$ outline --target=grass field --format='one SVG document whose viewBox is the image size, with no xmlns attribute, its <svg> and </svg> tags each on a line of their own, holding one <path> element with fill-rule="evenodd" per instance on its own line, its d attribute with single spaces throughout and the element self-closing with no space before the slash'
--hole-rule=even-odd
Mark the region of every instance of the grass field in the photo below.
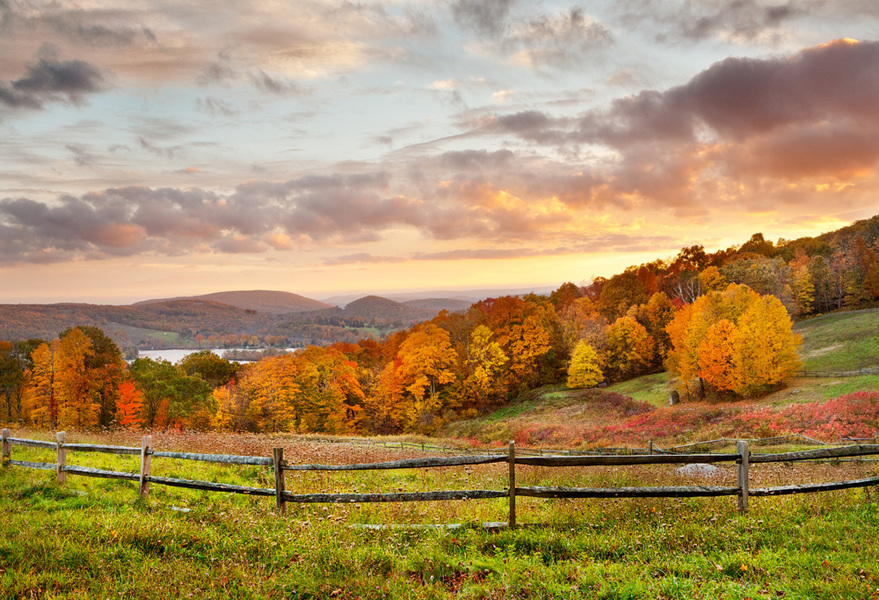
<svg viewBox="0 0 879 600">
<path fill-rule="evenodd" d="M 818 495 L 752 499 L 750 514 L 738 515 L 734 498 L 666 500 L 557 500 L 519 499 L 520 529 L 485 530 L 481 522 L 505 520 L 505 500 L 369 505 L 290 505 L 284 518 L 273 513 L 273 499 L 191 491 L 155 486 L 146 502 L 137 501 L 134 483 L 72 476 L 63 487 L 54 483 L 54 473 L 13 467 L 0 470 L 0 597 L 7 598 L 474 598 L 732 598 L 879 598 L 879 518 L 874 490 L 832 492 Z M 305 462 L 340 462 L 400 458 L 411 453 L 286 437 L 156 434 L 156 448 L 222 453 L 234 450 L 265 456 L 273 445 L 284 445 L 286 456 Z M 504 489 L 504 464 L 476 467 L 298 478 L 288 475 L 288 489 L 301 490 L 461 489 L 472 485 Z M 588 471 L 582 469 L 532 470 L 522 475 L 522 483 L 633 485 L 681 484 L 684 479 L 671 468 L 629 467 Z M 876 473 L 876 463 L 755 466 L 755 485 L 852 478 Z M 231 467 L 154 458 L 154 470 L 162 474 L 271 487 L 271 471 L 258 467 Z M 74 452 L 68 462 L 120 470 L 137 470 L 132 458 Z M 73 441 L 133 445 L 137 436 L 120 432 L 111 436 L 72 435 Z M 15 446 L 15 458 L 52 461 L 52 452 Z M 437 523 L 461 523 L 460 529 L 417 526 Z M 375 530 L 360 526 L 365 523 L 390 523 L 396 526 Z M 735 478 L 731 466 L 722 478 Z M 29 437 L 50 436 L 29 431 Z"/>
<path fill-rule="evenodd" d="M 879 309 L 863 310 L 823 315 L 802 321 L 795 325 L 794 331 L 803 335 L 804 341 L 800 353 L 806 370 L 852 370 L 879 366 Z"/>
</svg>

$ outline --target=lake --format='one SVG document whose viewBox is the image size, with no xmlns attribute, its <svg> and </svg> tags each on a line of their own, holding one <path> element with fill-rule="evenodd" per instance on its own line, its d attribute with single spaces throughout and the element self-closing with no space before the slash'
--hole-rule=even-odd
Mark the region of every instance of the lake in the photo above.
<svg viewBox="0 0 879 600">
<path fill-rule="evenodd" d="M 149 358 L 155 360 L 165 360 L 172 363 L 176 363 L 191 354 L 205 350 L 203 349 L 165 349 L 163 350 L 140 350 L 138 354 L 138 358 Z M 222 358 L 224 352 L 231 351 L 262 351 L 262 349 L 223 348 L 225 349 L 208 349 Z M 295 353 L 296 349 L 291 348 L 286 350 Z M 244 362 L 242 361 L 232 361 L 235 362 Z"/>
</svg>

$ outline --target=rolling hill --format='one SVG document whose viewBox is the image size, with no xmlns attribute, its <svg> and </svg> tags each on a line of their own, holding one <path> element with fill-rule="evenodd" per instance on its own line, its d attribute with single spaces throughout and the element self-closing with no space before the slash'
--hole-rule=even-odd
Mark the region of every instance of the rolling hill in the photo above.
<svg viewBox="0 0 879 600">
<path fill-rule="evenodd" d="M 220 292 L 196 296 L 167 299 L 155 299 L 136 303 L 132 306 L 148 305 L 183 300 L 202 300 L 221 303 L 248 310 L 253 310 L 273 314 L 282 314 L 311 311 L 329 308 L 333 305 L 289 292 L 262 290 L 253 290 L 251 291 L 234 291 Z"/>
<path fill-rule="evenodd" d="M 236 344 L 235 337 L 247 339 L 255 334 L 261 341 L 268 337 L 274 338 L 273 342 L 290 345 L 327 344 L 337 341 L 356 341 L 362 337 L 379 336 L 433 317 L 441 310 L 460 310 L 470 306 L 466 301 L 447 299 L 417 300 L 403 303 L 376 296 L 363 297 L 341 308 L 288 292 L 256 290 L 223 292 L 198 296 L 148 300 L 127 306 L 72 303 L 0 305 L 0 340 L 39 339 L 54 339 L 67 328 L 83 325 L 99 327 L 122 348 L 146 348 L 197 347 L 196 335 L 203 339 L 215 339 L 224 344 Z"/>
</svg>

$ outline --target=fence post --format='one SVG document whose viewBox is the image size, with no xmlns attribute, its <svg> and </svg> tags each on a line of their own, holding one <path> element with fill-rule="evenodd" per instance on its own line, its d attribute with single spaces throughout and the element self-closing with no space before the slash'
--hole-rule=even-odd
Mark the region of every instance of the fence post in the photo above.
<svg viewBox="0 0 879 600">
<path fill-rule="evenodd" d="M 2 462 L 3 466 L 7 466 L 11 458 L 11 444 L 7 441 L 10 436 L 11 438 L 11 433 L 9 429 L 2 429 Z"/>
<path fill-rule="evenodd" d="M 740 456 L 739 460 L 738 477 L 738 485 L 740 489 L 738 501 L 738 506 L 740 514 L 746 513 L 748 509 L 749 477 L 749 456 L 748 443 L 740 440 L 737 444 L 737 451 Z"/>
<path fill-rule="evenodd" d="M 515 442 L 511 440 L 509 443 L 509 452 L 508 456 L 509 470 L 509 513 L 508 524 L 511 528 L 516 526 L 516 491 L 515 468 Z"/>
<path fill-rule="evenodd" d="M 649 455 L 653 455 L 654 453 L 654 445 L 652 439 L 649 443 Z"/>
<path fill-rule="evenodd" d="M 152 439 L 152 435 L 142 436 L 140 460 L 139 489 L 139 497 L 144 500 L 149 494 L 149 479 L 151 468 L 151 463 L 152 453 L 151 449 Z"/>
<path fill-rule="evenodd" d="M 284 464 L 283 452 L 283 448 L 273 448 L 273 463 L 275 482 L 276 504 L 276 509 L 281 516 L 285 513 L 286 503 L 284 496 L 285 486 L 285 481 L 283 468 Z"/>
<path fill-rule="evenodd" d="M 66 456 L 67 452 L 63 445 L 66 440 L 66 432 L 62 431 L 56 432 L 56 443 L 57 447 L 56 458 L 56 475 L 57 483 L 62 484 L 66 482 L 66 472 L 63 470 L 66 465 Z"/>
</svg>

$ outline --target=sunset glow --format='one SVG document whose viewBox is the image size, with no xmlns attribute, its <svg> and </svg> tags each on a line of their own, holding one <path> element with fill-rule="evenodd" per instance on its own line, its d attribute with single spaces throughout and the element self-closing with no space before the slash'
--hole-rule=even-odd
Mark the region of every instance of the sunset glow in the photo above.
<svg viewBox="0 0 879 600">
<path fill-rule="evenodd" d="M 710 251 L 745 242 L 758 231 L 771 240 L 813 236 L 879 213 L 879 69 L 879 9 L 867 2 L 815 2 L 806 9 L 781 10 L 772 2 L 600 1 L 583 7 L 554 1 L 484 0 L 343 2 L 307 0 L 292 10 L 272 2 L 225 3 L 103 0 L 88 3 L 10 0 L 0 10 L 0 303 L 79 301 L 112 303 L 240 289 L 274 289 L 320 298 L 337 294 L 498 287 L 554 286 L 617 273 L 627 266 L 672 256 L 682 247 L 700 244 Z"/>
</svg>

